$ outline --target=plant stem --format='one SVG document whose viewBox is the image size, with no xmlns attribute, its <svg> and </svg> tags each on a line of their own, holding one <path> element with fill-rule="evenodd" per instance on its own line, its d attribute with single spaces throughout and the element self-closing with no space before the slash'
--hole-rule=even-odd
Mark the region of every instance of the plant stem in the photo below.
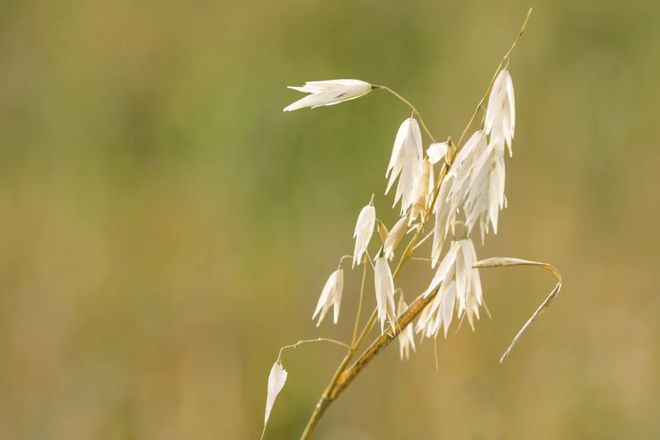
<svg viewBox="0 0 660 440">
<path fill-rule="evenodd" d="M 424 130 L 431 140 L 435 143 L 436 141 L 432 134 L 425 123 L 419 111 L 405 98 L 390 88 L 386 86 L 382 85 L 374 85 L 373 87 L 377 89 L 382 89 L 388 92 L 406 104 L 412 110 L 414 114 L 416 114 Z"/>
<path fill-rule="evenodd" d="M 360 290 L 359 296 L 359 300 L 358 305 L 351 343 L 352 348 L 355 345 L 359 324 L 362 309 L 366 277 L 368 264 L 366 258 L 363 261 L 363 271 Z"/>
<path fill-rule="evenodd" d="M 437 289 L 426 297 L 420 296 L 407 308 L 398 320 L 395 330 L 391 329 L 381 335 L 375 340 L 370 345 L 351 367 L 345 369 L 337 379 L 329 398 L 335 400 L 340 394 L 355 378 L 360 371 L 408 325 L 413 321 L 430 302 L 434 299 L 437 294 Z"/>
<path fill-rule="evenodd" d="M 347 344 L 337 340 L 323 337 L 319 337 L 319 338 L 300 340 L 293 344 L 287 345 L 280 348 L 278 355 L 278 360 L 281 360 L 282 354 L 285 350 L 291 349 L 295 349 L 302 345 L 311 343 L 322 342 L 327 342 L 331 343 L 350 349 L 351 347 Z"/>
<path fill-rule="evenodd" d="M 339 383 L 344 383 L 341 390 L 353 379 L 351 378 L 347 383 L 345 379 L 340 382 L 340 378 L 344 376 L 345 372 L 350 370 L 354 367 L 347 368 L 354 357 L 357 350 L 376 323 L 377 313 L 375 308 L 367 321 L 359 337 L 354 341 L 337 369 L 330 382 L 322 394 L 315 407 L 301 436 L 301 440 L 306 440 L 311 439 L 317 425 L 331 403 L 338 395 L 336 390 Z M 416 242 L 423 228 L 420 227 L 410 241 L 403 254 L 393 274 L 395 280 L 405 264 L 408 260 Z M 404 327 L 397 325 L 396 330 L 397 334 Z M 406 315 L 405 312 L 400 319 L 399 324 Z M 427 214 L 424 218 L 428 218 Z"/>
</svg>

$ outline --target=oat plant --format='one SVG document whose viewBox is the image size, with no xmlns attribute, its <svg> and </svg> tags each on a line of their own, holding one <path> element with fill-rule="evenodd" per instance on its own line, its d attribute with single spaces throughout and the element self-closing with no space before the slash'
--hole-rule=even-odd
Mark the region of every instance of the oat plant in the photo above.
<svg viewBox="0 0 660 440">
<path fill-rule="evenodd" d="M 341 257 L 325 283 L 312 316 L 318 326 L 332 309 L 332 321 L 337 324 L 344 287 L 344 270 L 360 270 L 362 274 L 351 340 L 345 342 L 322 337 L 300 341 L 282 348 L 269 374 L 263 436 L 275 399 L 285 384 L 287 373 L 282 364 L 282 356 L 285 351 L 312 342 L 333 343 L 346 351 L 344 356 L 312 411 L 301 438 L 310 439 L 328 408 L 378 353 L 397 337 L 402 359 L 407 359 L 423 338 L 446 337 L 452 324 L 459 327 L 465 318 L 473 331 L 482 309 L 486 310 L 480 278 L 480 269 L 513 266 L 536 266 L 547 270 L 557 279 L 554 288 L 519 331 L 500 359 L 504 360 L 529 326 L 558 293 L 561 287 L 561 274 L 551 264 L 515 258 L 478 259 L 473 236 L 482 246 L 488 233 L 497 234 L 499 213 L 507 204 L 505 193 L 505 155 L 511 156 L 515 129 L 515 101 L 513 83 L 509 68 L 511 54 L 523 33 L 531 12 L 530 8 L 515 40 L 501 60 L 486 90 L 457 140 L 438 141 L 430 131 L 418 109 L 391 88 L 353 79 L 308 82 L 303 86 L 290 88 L 308 95 L 286 107 L 284 111 L 335 105 L 378 91 L 391 94 L 409 108 L 410 116 L 402 122 L 395 137 L 390 160 L 384 176 L 387 180 L 385 194 L 393 193 L 393 207 L 398 206 L 399 219 L 389 229 L 378 217 L 372 198 L 360 211 L 355 225 L 353 254 Z M 406 300 L 403 288 L 395 283 L 411 259 L 427 260 L 434 271 L 427 288 L 412 299 Z M 373 271 L 376 307 L 364 320 L 362 316 L 368 271 Z M 431 238 L 431 255 L 419 256 L 420 246 Z M 371 342 L 367 342 L 375 327 L 378 333 Z"/>
</svg>

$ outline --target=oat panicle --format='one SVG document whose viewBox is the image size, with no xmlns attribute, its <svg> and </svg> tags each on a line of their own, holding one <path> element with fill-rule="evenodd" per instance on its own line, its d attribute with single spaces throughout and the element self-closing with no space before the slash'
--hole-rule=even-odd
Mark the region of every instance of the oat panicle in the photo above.
<svg viewBox="0 0 660 440">
<path fill-rule="evenodd" d="M 303 87 L 290 87 L 308 95 L 286 107 L 285 111 L 333 105 L 358 98 L 374 91 L 389 93 L 403 103 L 411 113 L 399 126 L 394 137 L 389 162 L 385 170 L 386 183 L 384 193 L 392 198 L 392 207 L 399 205 L 396 215 L 398 219 L 389 230 L 377 216 L 373 198 L 359 211 L 353 235 L 354 243 L 353 255 L 340 257 L 337 269 L 331 273 L 322 290 L 312 316 L 318 326 L 332 307 L 334 324 L 338 322 L 344 286 L 343 260 L 352 259 L 351 270 L 361 266 L 362 280 L 359 290 L 359 300 L 350 343 L 323 338 L 302 341 L 282 348 L 269 376 L 265 419 L 267 423 L 276 396 L 282 389 L 288 375 L 281 364 L 282 350 L 311 342 L 329 342 L 345 347 L 346 353 L 314 409 L 301 438 L 311 438 L 319 421 L 329 406 L 376 355 L 394 339 L 398 339 L 401 359 L 409 359 L 423 338 L 447 338 L 451 326 L 466 319 L 473 331 L 485 305 L 480 269 L 523 265 L 543 267 L 555 276 L 557 283 L 546 299 L 523 326 L 500 360 L 505 358 L 531 324 L 561 290 L 561 276 L 555 267 L 546 263 L 514 258 L 491 258 L 478 261 L 475 241 L 482 246 L 488 234 L 497 234 L 501 211 L 507 206 L 505 191 L 505 157 L 512 156 L 516 117 L 514 87 L 509 65 L 510 56 L 526 26 L 530 9 L 517 37 L 500 62 L 481 100 L 455 143 L 448 136 L 446 141 L 438 142 L 419 112 L 408 100 L 389 87 L 357 80 L 308 81 Z M 429 267 L 428 287 L 408 303 L 398 282 L 398 277 L 411 259 L 426 261 Z M 364 323 L 361 316 L 363 304 L 368 299 L 366 278 L 368 270 L 373 272 L 373 310 Z M 419 256 L 421 243 L 433 237 L 429 256 Z M 363 346 L 375 327 L 379 333 L 369 345 Z M 375 228 L 380 238 L 380 244 L 371 243 Z M 479 112 L 483 112 L 482 123 L 476 124 Z"/>
</svg>

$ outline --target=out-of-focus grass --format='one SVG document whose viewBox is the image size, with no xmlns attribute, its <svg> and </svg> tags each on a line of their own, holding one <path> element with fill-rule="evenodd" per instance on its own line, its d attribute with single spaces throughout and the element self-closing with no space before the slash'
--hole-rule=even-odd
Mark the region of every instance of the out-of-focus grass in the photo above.
<svg viewBox="0 0 660 440">
<path fill-rule="evenodd" d="M 376 1 L 182 2 L 4 1 L 0 13 L 0 439 L 159 438 L 256 438 L 261 427 L 267 372 L 280 346 L 303 337 L 348 335 L 357 274 L 348 274 L 340 329 L 325 325 L 317 332 L 310 318 L 320 288 L 339 255 L 350 252 L 354 217 L 373 191 L 382 205 L 383 176 L 395 130 L 408 111 L 388 96 L 376 94 L 335 107 L 284 115 L 280 110 L 297 96 L 283 87 L 312 79 L 352 77 L 390 85 L 415 102 L 438 137 L 457 136 L 530 5 L 517 0 L 495 2 L 423 1 L 385 4 Z M 552 283 L 545 274 L 531 270 L 488 271 L 482 278 L 494 320 L 482 319 L 473 335 L 466 327 L 439 344 L 440 368 L 434 371 L 432 344 L 426 343 L 409 363 L 399 363 L 395 349 L 383 354 L 329 412 L 320 429 L 320 438 L 652 438 L 660 436 L 660 355 L 656 269 L 660 263 L 656 225 L 659 212 L 657 106 L 660 95 L 660 6 L 655 1 L 563 1 L 537 5 L 528 30 L 512 61 L 519 116 L 514 158 L 508 161 L 507 192 L 510 207 L 503 212 L 500 236 L 489 236 L 480 256 L 512 255 L 554 262 L 564 273 L 566 290 L 530 331 L 505 364 L 497 365 L 497 356 Z M 339 357 L 334 346 L 302 348 L 285 356 L 290 379 L 272 414 L 268 438 L 291 438 L 298 432 Z M 411 294 L 432 275 L 422 262 L 404 281 Z"/>
</svg>

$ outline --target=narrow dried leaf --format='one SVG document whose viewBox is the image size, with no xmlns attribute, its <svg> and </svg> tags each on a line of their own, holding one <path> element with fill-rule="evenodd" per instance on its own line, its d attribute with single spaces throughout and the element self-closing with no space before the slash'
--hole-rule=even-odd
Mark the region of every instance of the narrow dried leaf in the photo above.
<svg viewBox="0 0 660 440">
<path fill-rule="evenodd" d="M 537 308 L 531 316 L 525 323 L 515 336 L 509 346 L 500 359 L 500 364 L 507 357 L 529 327 L 538 317 L 542 312 L 560 292 L 562 285 L 562 280 L 561 273 L 552 265 L 548 263 L 509 257 L 494 257 L 476 262 L 472 268 L 487 268 L 513 266 L 539 266 L 549 271 L 554 276 L 557 281 L 554 287 L 545 299 Z"/>
</svg>

